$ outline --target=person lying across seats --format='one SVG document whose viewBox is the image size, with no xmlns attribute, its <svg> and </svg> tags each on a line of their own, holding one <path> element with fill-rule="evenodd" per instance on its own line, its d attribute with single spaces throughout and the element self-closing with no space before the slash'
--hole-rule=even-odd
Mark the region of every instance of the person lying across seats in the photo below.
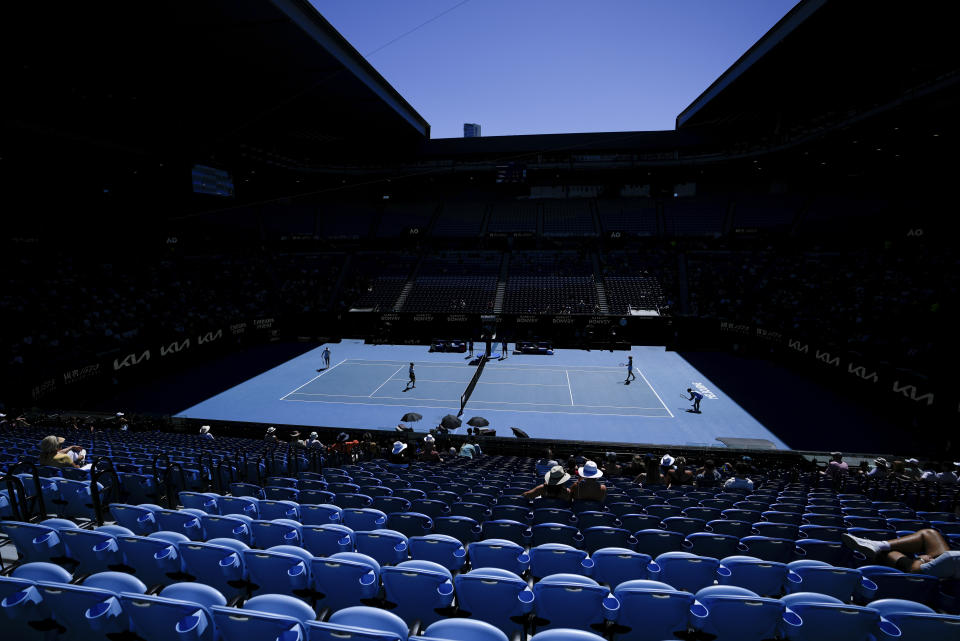
<svg viewBox="0 0 960 641">
<path fill-rule="evenodd" d="M 841 534 L 841 539 L 846 547 L 865 556 L 868 561 L 875 562 L 894 567 L 904 572 L 919 573 L 935 576 L 944 579 L 960 579 L 960 551 L 953 551 L 944 537 L 936 530 L 927 528 L 896 539 L 885 541 L 877 541 L 856 537 L 847 533 Z"/>
</svg>

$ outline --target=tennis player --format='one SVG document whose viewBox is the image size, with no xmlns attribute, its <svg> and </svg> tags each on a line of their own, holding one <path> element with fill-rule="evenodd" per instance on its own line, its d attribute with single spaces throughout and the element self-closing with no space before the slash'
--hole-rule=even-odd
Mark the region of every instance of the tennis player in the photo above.
<svg viewBox="0 0 960 641">
<path fill-rule="evenodd" d="M 700 408 L 700 403 L 703 397 L 703 395 L 698 392 L 691 389 L 692 388 L 687 388 L 686 392 L 690 394 L 689 400 L 693 401 L 693 413 L 701 413 Z"/>
<path fill-rule="evenodd" d="M 624 384 L 629 384 L 630 380 L 635 380 L 636 376 L 634 372 L 633 361 L 632 355 L 628 355 L 628 360 L 626 365 L 627 369 L 627 376 Z"/>
<path fill-rule="evenodd" d="M 409 379 L 407 385 L 405 389 L 415 388 L 415 384 L 416 378 L 414 368 L 414 364 L 412 361 L 409 365 L 409 371 L 408 369 Z"/>
</svg>

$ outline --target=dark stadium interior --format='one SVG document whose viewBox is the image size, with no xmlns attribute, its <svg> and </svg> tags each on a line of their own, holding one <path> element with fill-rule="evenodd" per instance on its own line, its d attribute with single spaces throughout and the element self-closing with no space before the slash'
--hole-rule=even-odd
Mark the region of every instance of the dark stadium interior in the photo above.
<svg viewBox="0 0 960 641">
<path fill-rule="evenodd" d="M 194 639 L 406 639 L 568 641 L 656 639 L 635 632 L 658 618 L 640 594 L 689 595 L 682 625 L 661 631 L 666 639 L 808 639 L 788 612 L 814 617 L 786 575 L 769 591 L 734 581 L 722 561 L 745 553 L 772 564 L 821 559 L 857 578 L 837 602 L 871 622 L 835 639 L 894 639 L 887 622 L 909 639 L 954 639 L 960 626 L 960 574 L 931 579 L 930 559 L 960 554 L 958 346 L 952 335 L 960 324 L 960 262 L 955 235 L 960 62 L 955 35 L 958 7 L 945 3 L 899 5 L 803 0 L 679 115 L 676 130 L 430 139 L 430 124 L 305 0 L 212 1 L 158 5 L 112 0 L 82 4 L 13 3 L 3 20 L 0 185 L 4 201 L 0 415 L 0 595 L 17 639 L 80 638 L 87 629 L 51 596 L 25 615 L 12 596 L 47 582 L 88 584 L 132 619 L 88 638 L 164 640 L 130 610 L 135 598 L 187 602 L 208 627 Z M 611 350 L 664 345 L 702 373 L 792 450 L 611 443 L 569 440 L 446 430 L 345 432 L 337 423 L 318 428 L 257 422 L 213 423 L 214 442 L 197 433 L 206 422 L 175 414 L 320 346 L 356 338 L 375 345 L 422 345 L 469 336 L 479 344 L 493 335 L 568 350 Z M 719 615 L 698 615 L 714 582 L 750 588 L 753 602 L 775 609 L 779 628 L 731 632 Z M 490 538 L 508 540 L 509 564 L 488 566 L 518 577 L 512 617 L 468 599 Z M 553 466 L 589 479 L 589 460 L 600 463 L 607 489 L 592 495 L 520 494 L 548 481 Z M 363 570 L 362 588 L 330 590 L 321 560 L 336 553 Z M 168 549 L 217 538 L 223 575 L 186 554 L 174 569 Z M 691 551 L 714 562 L 708 583 L 691 582 L 670 555 Z M 597 603 L 563 606 L 547 576 L 563 576 L 567 590 L 602 593 Z M 601 550 L 614 548 L 640 571 L 604 574 Z M 117 569 L 143 583 L 98 587 L 85 576 Z M 88 452 L 86 471 L 58 443 L 36 446 L 51 433 Z M 565 560 L 537 567 L 537 546 L 562 543 Z M 882 598 L 923 603 L 924 626 Z M 159 532 L 150 559 L 123 543 Z M 99 537 L 78 553 L 59 529 Z M 446 536 L 429 555 L 416 550 L 426 535 Z M 242 630 L 232 612 L 247 605 L 252 627 Z M 611 576 L 669 584 L 619 587 Z M 875 550 L 868 543 L 900 537 L 914 542 Z M 543 534 L 545 510 L 554 508 L 557 533 Z M 835 449 L 846 453 L 850 469 L 829 463 Z M 494 627 L 456 629 L 471 616 Z M 378 527 L 390 545 L 364 539 Z M 899 584 L 898 570 L 924 584 Z"/>
</svg>

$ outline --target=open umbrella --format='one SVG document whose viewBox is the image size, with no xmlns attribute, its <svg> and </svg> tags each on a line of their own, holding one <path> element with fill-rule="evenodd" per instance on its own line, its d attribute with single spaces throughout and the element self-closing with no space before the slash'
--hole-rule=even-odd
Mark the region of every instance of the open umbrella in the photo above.
<svg viewBox="0 0 960 641">
<path fill-rule="evenodd" d="M 516 427 L 510 427 L 512 431 L 517 438 L 530 438 L 528 434 L 523 430 Z"/>
<path fill-rule="evenodd" d="M 455 429 L 461 426 L 462 424 L 461 420 L 455 416 L 448 414 L 442 418 L 441 423 L 442 426 L 448 429 Z"/>
<path fill-rule="evenodd" d="M 467 422 L 468 425 L 475 427 L 484 427 L 489 426 L 489 421 L 482 417 L 471 417 Z"/>
<path fill-rule="evenodd" d="M 404 415 L 401 420 L 405 422 L 416 422 L 422 420 L 422 414 L 411 412 Z"/>
</svg>

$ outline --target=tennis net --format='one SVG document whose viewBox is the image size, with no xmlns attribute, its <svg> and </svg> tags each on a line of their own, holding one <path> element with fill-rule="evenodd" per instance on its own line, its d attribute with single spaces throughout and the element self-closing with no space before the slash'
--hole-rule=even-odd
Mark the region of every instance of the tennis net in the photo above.
<svg viewBox="0 0 960 641">
<path fill-rule="evenodd" d="M 470 381 L 465 391 L 461 397 L 461 404 L 458 416 L 463 414 L 466 405 L 483 371 L 487 358 L 485 355 L 481 355 L 479 361 L 476 372 Z"/>
</svg>

